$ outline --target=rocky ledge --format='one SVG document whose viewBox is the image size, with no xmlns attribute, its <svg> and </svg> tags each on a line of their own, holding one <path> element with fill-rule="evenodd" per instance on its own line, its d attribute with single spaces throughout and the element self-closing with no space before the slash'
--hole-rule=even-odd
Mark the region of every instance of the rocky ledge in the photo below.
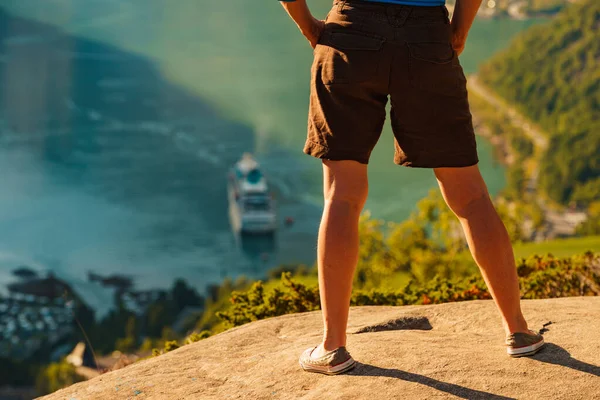
<svg viewBox="0 0 600 400">
<path fill-rule="evenodd" d="M 382 306 L 352 307 L 350 315 L 347 348 L 359 364 L 352 372 L 335 377 L 303 372 L 296 361 L 301 351 L 321 340 L 321 313 L 315 312 L 287 315 L 251 323 L 230 330 L 155 358 L 149 359 L 72 386 L 43 398 L 48 400 L 119 399 L 433 399 L 459 398 L 474 399 L 600 399 L 600 297 L 578 297 L 556 299 L 523 301 L 524 311 L 532 329 L 542 330 L 547 344 L 536 356 L 514 359 L 507 356 L 503 343 L 504 335 L 499 316 L 492 301 L 475 301 L 437 305 L 396 307 Z"/>
</svg>

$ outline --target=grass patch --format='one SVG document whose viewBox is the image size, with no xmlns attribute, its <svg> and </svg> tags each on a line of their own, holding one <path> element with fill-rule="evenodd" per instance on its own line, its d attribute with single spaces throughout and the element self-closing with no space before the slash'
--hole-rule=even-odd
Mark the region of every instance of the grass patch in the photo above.
<svg viewBox="0 0 600 400">
<path fill-rule="evenodd" d="M 567 257 L 576 254 L 581 254 L 587 251 L 600 252 L 600 235 L 598 236 L 592 236 L 577 238 L 572 238 L 558 239 L 537 243 L 529 243 L 519 244 L 514 247 L 515 257 L 519 258 L 523 257 L 526 258 L 534 254 L 544 255 L 549 253 L 557 257 Z"/>
</svg>

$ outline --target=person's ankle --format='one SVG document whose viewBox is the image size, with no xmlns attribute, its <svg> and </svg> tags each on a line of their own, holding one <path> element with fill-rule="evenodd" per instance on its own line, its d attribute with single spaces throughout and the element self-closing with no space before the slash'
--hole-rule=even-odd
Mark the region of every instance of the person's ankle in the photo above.
<svg viewBox="0 0 600 400">
<path fill-rule="evenodd" d="M 321 344 L 322 348 L 327 352 L 332 351 L 340 347 L 345 346 L 344 342 L 340 340 L 324 339 L 322 343 Z"/>
<path fill-rule="evenodd" d="M 504 322 L 504 328 L 507 335 L 520 332 L 525 333 L 529 332 L 528 324 L 524 318 L 519 318 L 515 321 L 508 322 Z"/>
</svg>

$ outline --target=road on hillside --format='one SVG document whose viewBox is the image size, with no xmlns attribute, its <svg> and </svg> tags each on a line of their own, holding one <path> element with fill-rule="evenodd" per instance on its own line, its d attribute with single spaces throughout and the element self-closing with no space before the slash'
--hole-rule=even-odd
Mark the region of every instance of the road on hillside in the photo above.
<svg viewBox="0 0 600 400">
<path fill-rule="evenodd" d="M 586 213 L 582 212 L 564 212 L 551 209 L 543 197 L 538 194 L 539 162 L 538 157 L 542 156 L 546 152 L 549 142 L 547 133 L 546 134 L 533 124 L 515 108 L 509 105 L 491 90 L 482 83 L 477 75 L 471 75 L 468 80 L 469 86 L 469 90 L 475 93 L 493 106 L 502 113 L 509 116 L 511 123 L 521 129 L 525 135 L 531 140 L 535 147 L 533 161 L 533 169 L 527 181 L 526 192 L 533 195 L 544 214 L 545 218 L 545 226 L 543 231 L 535 233 L 534 240 L 538 241 L 550 239 L 559 236 L 568 236 L 573 235 L 578 224 L 584 221 L 587 217 Z"/>
</svg>

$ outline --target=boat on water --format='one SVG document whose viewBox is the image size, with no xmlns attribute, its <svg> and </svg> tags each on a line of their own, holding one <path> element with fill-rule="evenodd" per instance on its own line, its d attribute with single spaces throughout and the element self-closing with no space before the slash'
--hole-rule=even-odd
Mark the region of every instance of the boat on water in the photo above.
<svg viewBox="0 0 600 400">
<path fill-rule="evenodd" d="M 233 229 L 236 233 L 248 234 L 263 233 L 273 233 L 276 229 L 276 217 L 275 202 L 269 190 L 267 180 L 262 172 L 258 163 L 251 154 L 247 153 L 230 169 L 228 176 L 228 194 L 230 218 Z"/>
</svg>

